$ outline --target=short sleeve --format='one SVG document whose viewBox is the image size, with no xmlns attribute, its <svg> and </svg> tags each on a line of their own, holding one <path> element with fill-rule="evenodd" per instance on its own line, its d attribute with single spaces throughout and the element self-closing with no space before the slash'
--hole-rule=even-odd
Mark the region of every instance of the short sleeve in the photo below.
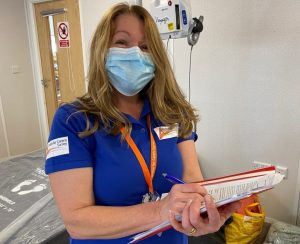
<svg viewBox="0 0 300 244">
<path fill-rule="evenodd" d="M 193 133 L 189 136 L 185 138 L 179 137 L 178 136 L 177 143 L 178 144 L 184 141 L 190 140 L 197 141 L 198 137 L 197 133 L 195 132 L 191 132 Z"/>
<path fill-rule="evenodd" d="M 62 105 L 56 112 L 52 124 L 48 141 L 48 146 L 46 151 L 46 155 L 45 172 L 48 174 L 59 171 L 70 169 L 88 167 L 93 167 L 93 154 L 91 153 L 93 150 L 92 136 L 81 138 L 79 137 L 78 133 L 84 131 L 86 127 L 86 121 L 85 116 L 81 113 L 77 112 L 75 108 L 71 105 Z"/>
</svg>

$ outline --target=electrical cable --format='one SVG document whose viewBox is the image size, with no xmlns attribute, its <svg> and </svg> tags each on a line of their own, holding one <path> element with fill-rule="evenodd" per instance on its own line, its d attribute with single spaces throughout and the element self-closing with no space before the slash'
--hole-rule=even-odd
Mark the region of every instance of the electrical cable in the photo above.
<svg viewBox="0 0 300 244">
<path fill-rule="evenodd" d="M 190 104 L 191 96 L 191 71 L 192 59 L 192 55 L 193 45 L 191 45 L 190 53 L 189 64 L 189 71 L 188 86 L 189 86 L 188 91 L 189 102 Z"/>
<path fill-rule="evenodd" d="M 172 45 L 172 66 L 173 70 L 175 67 L 175 54 L 174 56 L 175 52 L 175 41 L 173 38 Z"/>
</svg>

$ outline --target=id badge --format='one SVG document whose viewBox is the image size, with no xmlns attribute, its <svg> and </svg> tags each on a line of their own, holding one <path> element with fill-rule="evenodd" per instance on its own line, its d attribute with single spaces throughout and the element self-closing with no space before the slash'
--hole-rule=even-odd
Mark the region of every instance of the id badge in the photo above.
<svg viewBox="0 0 300 244">
<path fill-rule="evenodd" d="M 144 203 L 149 202 L 154 202 L 160 200 L 160 196 L 157 192 L 153 191 L 155 192 L 150 192 L 145 194 L 144 196 L 143 194 L 143 198 L 142 202 Z"/>
</svg>

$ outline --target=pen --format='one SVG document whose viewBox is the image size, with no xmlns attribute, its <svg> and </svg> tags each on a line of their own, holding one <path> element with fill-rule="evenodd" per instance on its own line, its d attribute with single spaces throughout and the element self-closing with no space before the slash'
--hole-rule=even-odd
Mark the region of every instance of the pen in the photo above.
<svg viewBox="0 0 300 244">
<path fill-rule="evenodd" d="M 174 184 L 185 184 L 185 182 L 173 176 L 166 174 L 168 173 L 164 173 L 162 174 L 165 178 L 165 179 L 169 181 Z"/>
</svg>

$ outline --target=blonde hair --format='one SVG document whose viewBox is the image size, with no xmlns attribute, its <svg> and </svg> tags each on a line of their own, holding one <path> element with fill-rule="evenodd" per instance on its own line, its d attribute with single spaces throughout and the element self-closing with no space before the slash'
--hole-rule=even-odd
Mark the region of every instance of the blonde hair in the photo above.
<svg viewBox="0 0 300 244">
<path fill-rule="evenodd" d="M 131 125 L 127 118 L 118 110 L 113 100 L 114 94 L 114 90 L 109 81 L 105 68 L 105 60 L 107 52 L 110 46 L 115 29 L 115 20 L 117 16 L 124 14 L 135 15 L 143 21 L 145 28 L 145 34 L 147 41 L 148 50 L 155 65 L 156 69 L 154 78 L 146 88 L 141 92 L 148 97 L 155 118 L 168 126 L 172 126 L 176 123 L 180 125 L 179 137 L 188 137 L 196 126 L 198 118 L 193 107 L 187 102 L 176 81 L 163 43 L 156 25 L 152 17 L 143 7 L 126 3 L 120 3 L 115 5 L 108 11 L 107 11 L 98 25 L 93 37 L 90 50 L 90 59 L 88 75 L 88 90 L 85 95 L 77 99 L 79 106 L 79 111 L 85 113 L 87 120 L 86 130 L 78 134 L 82 137 L 90 135 L 99 129 L 100 124 L 112 134 L 118 134 L 121 127 L 125 126 L 126 132 L 130 133 L 131 129 Z M 92 115 L 96 118 L 92 126 L 88 119 L 88 115 Z"/>
</svg>

